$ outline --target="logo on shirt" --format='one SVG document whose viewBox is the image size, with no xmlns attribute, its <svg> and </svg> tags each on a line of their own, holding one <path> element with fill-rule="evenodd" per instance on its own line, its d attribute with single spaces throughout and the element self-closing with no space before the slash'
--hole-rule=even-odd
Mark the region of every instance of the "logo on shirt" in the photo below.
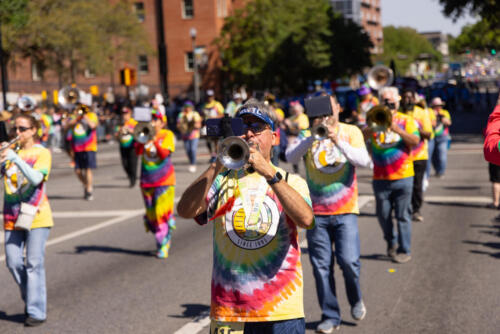
<svg viewBox="0 0 500 334">
<path fill-rule="evenodd" d="M 279 225 L 280 214 L 276 203 L 267 195 L 260 207 L 254 214 L 246 214 L 241 198 L 237 198 L 231 211 L 226 214 L 225 225 L 227 234 L 232 242 L 238 247 L 251 250 L 261 248 L 265 246 L 271 242 L 275 236 Z"/>
<path fill-rule="evenodd" d="M 316 168 L 321 172 L 327 174 L 333 174 L 339 171 L 344 165 L 347 160 L 335 144 L 329 140 L 322 140 L 314 147 L 312 151 L 313 155 L 313 161 Z"/>
<path fill-rule="evenodd" d="M 377 145 L 383 148 L 390 148 L 396 146 L 397 144 L 401 139 L 400 135 L 392 131 L 388 131 L 390 132 L 377 132 L 375 142 L 376 140 Z"/>
</svg>

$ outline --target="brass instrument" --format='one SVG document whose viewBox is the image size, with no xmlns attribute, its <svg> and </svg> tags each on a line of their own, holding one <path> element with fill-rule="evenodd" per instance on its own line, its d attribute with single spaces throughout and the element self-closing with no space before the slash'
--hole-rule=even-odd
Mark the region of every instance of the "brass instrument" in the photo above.
<svg viewBox="0 0 500 334">
<path fill-rule="evenodd" d="M 70 110 L 74 108 L 82 99 L 85 94 L 83 91 L 71 86 L 67 86 L 59 90 L 58 97 L 58 103 L 65 109 Z"/>
<path fill-rule="evenodd" d="M 18 142 L 20 138 L 21 137 L 17 136 L 16 137 L 12 139 L 8 142 L 3 143 L 0 147 L 0 153 L 8 149 L 13 145 L 18 144 Z"/>
<path fill-rule="evenodd" d="M 315 126 L 311 129 L 311 133 L 315 140 L 322 140 L 327 138 L 328 136 L 329 131 L 327 126 L 324 124 L 321 123 Z"/>
<path fill-rule="evenodd" d="M 390 68 L 383 65 L 377 65 L 370 69 L 367 75 L 367 82 L 370 87 L 375 90 L 378 90 L 383 87 L 389 86 L 393 83 L 394 77 L 393 71 Z"/>
<path fill-rule="evenodd" d="M 382 105 L 378 105 L 371 108 L 367 113 L 367 125 L 376 131 L 381 131 L 385 132 L 391 127 L 392 123 L 392 114 L 390 110 L 387 106 Z"/>
<path fill-rule="evenodd" d="M 37 104 L 35 100 L 31 97 L 26 95 L 24 95 L 20 97 L 17 103 L 18 106 L 21 111 L 31 111 L 35 108 Z"/>
<path fill-rule="evenodd" d="M 239 137 L 232 136 L 226 138 L 219 143 L 218 148 L 218 158 L 225 167 L 229 169 L 237 170 L 247 166 L 250 155 L 249 146 L 247 142 Z"/>
<path fill-rule="evenodd" d="M 145 144 L 149 141 L 153 139 L 155 135 L 155 131 L 152 126 L 150 122 L 138 122 L 135 127 L 133 133 L 134 140 L 140 144 Z"/>
</svg>

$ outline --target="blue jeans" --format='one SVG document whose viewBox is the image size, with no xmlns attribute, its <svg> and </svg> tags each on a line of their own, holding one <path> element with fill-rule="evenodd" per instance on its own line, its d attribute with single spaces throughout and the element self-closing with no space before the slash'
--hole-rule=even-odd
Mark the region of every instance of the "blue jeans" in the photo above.
<svg viewBox="0 0 500 334">
<path fill-rule="evenodd" d="M 297 319 L 293 319 L 280 321 L 258 322 L 249 322 L 245 323 L 244 330 L 244 334 L 305 334 L 305 318 L 299 318 Z"/>
<path fill-rule="evenodd" d="M 5 231 L 5 243 L 6 265 L 13 276 L 20 289 L 22 298 L 25 302 L 28 315 L 36 319 L 42 320 L 46 319 L 46 310 L 47 304 L 44 260 L 45 252 L 45 245 L 49 235 L 50 228 L 35 228 L 28 232 L 24 231 Z M 25 265 L 23 254 L 25 244 L 27 257 Z"/>
<path fill-rule="evenodd" d="M 434 138 L 429 140 L 428 141 L 428 156 L 427 165 L 426 169 L 425 176 L 427 179 L 429 177 L 431 173 L 432 161 L 432 157 L 434 152 L 435 146 L 435 142 Z"/>
<path fill-rule="evenodd" d="M 434 139 L 435 143 L 434 151 L 432 157 L 432 164 L 438 175 L 443 175 L 445 172 L 447 164 L 447 154 L 448 150 L 449 136 L 443 135 Z"/>
<path fill-rule="evenodd" d="M 322 312 L 322 320 L 328 319 L 332 319 L 335 324 L 339 325 L 341 321 L 340 310 L 336 295 L 336 290 L 333 271 L 334 271 L 335 256 L 339 265 L 342 270 L 344 278 L 346 291 L 349 303 L 352 307 L 362 298 L 360 286 L 360 243 L 357 219 L 357 215 L 353 214 L 345 214 L 341 215 L 315 215 L 315 228 L 306 231 L 309 255 L 313 268 L 313 272 L 315 279 L 318 299 Z M 332 243 L 335 243 L 335 252 L 332 251 Z"/>
<path fill-rule="evenodd" d="M 413 186 L 413 176 L 401 179 L 392 181 L 386 180 L 373 180 L 373 186 L 376 202 L 376 214 L 389 248 L 399 245 L 397 252 L 402 253 L 410 254 L 411 242 L 411 202 Z M 392 218 L 392 214 L 393 208 L 395 211 L 395 217 L 397 221 L 397 231 L 395 230 Z"/>
<path fill-rule="evenodd" d="M 199 138 L 195 138 L 195 139 L 188 140 L 184 140 L 184 145 L 189 161 L 191 165 L 195 165 L 196 163 L 196 159 L 198 144 Z"/>
</svg>

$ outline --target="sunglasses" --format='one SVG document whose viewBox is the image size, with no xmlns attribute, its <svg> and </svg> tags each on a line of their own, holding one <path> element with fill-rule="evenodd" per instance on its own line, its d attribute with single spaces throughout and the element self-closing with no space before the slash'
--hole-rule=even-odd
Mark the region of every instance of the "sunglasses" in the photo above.
<svg viewBox="0 0 500 334">
<path fill-rule="evenodd" d="M 13 127 L 13 131 L 17 132 L 17 131 L 21 132 L 21 133 L 26 131 L 32 128 L 33 127 L 26 127 L 20 126 L 18 127 Z"/>
<path fill-rule="evenodd" d="M 269 128 L 269 125 L 265 123 L 259 122 L 256 122 L 252 123 L 244 123 L 243 127 L 243 131 L 244 133 L 249 130 L 253 132 L 252 133 L 256 134 L 260 133 Z"/>
</svg>

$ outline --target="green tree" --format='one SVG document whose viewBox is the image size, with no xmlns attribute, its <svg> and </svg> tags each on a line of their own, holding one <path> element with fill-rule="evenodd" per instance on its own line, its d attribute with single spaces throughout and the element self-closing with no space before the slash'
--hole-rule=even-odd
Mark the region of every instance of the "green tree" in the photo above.
<svg viewBox="0 0 500 334">
<path fill-rule="evenodd" d="M 450 51 L 454 54 L 459 54 L 471 50 L 488 52 L 492 49 L 500 47 L 500 28 L 492 29 L 490 23 L 485 18 L 472 25 L 468 25 L 462 28 L 460 35 L 449 42 Z"/>
<path fill-rule="evenodd" d="M 8 25 L 6 29 L 8 31 L 6 47 L 10 53 L 29 58 L 36 62 L 41 71 L 52 70 L 56 72 L 59 78 L 60 84 L 69 80 L 75 81 L 77 73 L 81 73 L 85 69 L 89 69 L 98 74 L 111 73 L 114 69 L 113 62 L 121 60 L 136 62 L 138 54 L 148 54 L 152 52 L 143 29 L 132 11 L 131 2 L 123 0 L 112 3 L 108 1 L 94 0 L 39 0 L 27 2 L 25 23 L 21 26 Z"/>
<path fill-rule="evenodd" d="M 383 28 L 384 40 L 383 46 L 384 50 L 382 56 L 378 59 L 384 62 L 384 64 L 389 65 L 391 60 L 394 60 L 398 72 L 404 74 L 408 69 L 411 63 L 415 61 L 423 55 L 430 55 L 434 61 L 439 62 L 441 61 L 441 54 L 433 48 L 432 44 L 424 37 L 418 33 L 415 29 L 407 27 L 400 27 L 388 26 Z"/>
<path fill-rule="evenodd" d="M 220 50 L 223 62 L 223 70 L 227 72 L 234 83 L 244 84 L 253 89 L 262 89 L 270 87 L 279 87 L 288 91 L 299 91 L 305 87 L 307 80 L 315 78 L 330 65 L 330 48 L 327 42 L 327 38 L 331 33 L 329 29 L 327 12 L 330 7 L 326 0 L 311 0 L 306 2 L 299 0 L 256 0 L 247 3 L 245 7 L 226 19 L 219 38 L 215 42 Z"/>
<path fill-rule="evenodd" d="M 443 7 L 443 13 L 455 20 L 467 13 L 474 15 L 478 15 L 487 20 L 486 22 L 491 29 L 500 29 L 500 2 L 497 0 L 438 0 Z"/>
</svg>

